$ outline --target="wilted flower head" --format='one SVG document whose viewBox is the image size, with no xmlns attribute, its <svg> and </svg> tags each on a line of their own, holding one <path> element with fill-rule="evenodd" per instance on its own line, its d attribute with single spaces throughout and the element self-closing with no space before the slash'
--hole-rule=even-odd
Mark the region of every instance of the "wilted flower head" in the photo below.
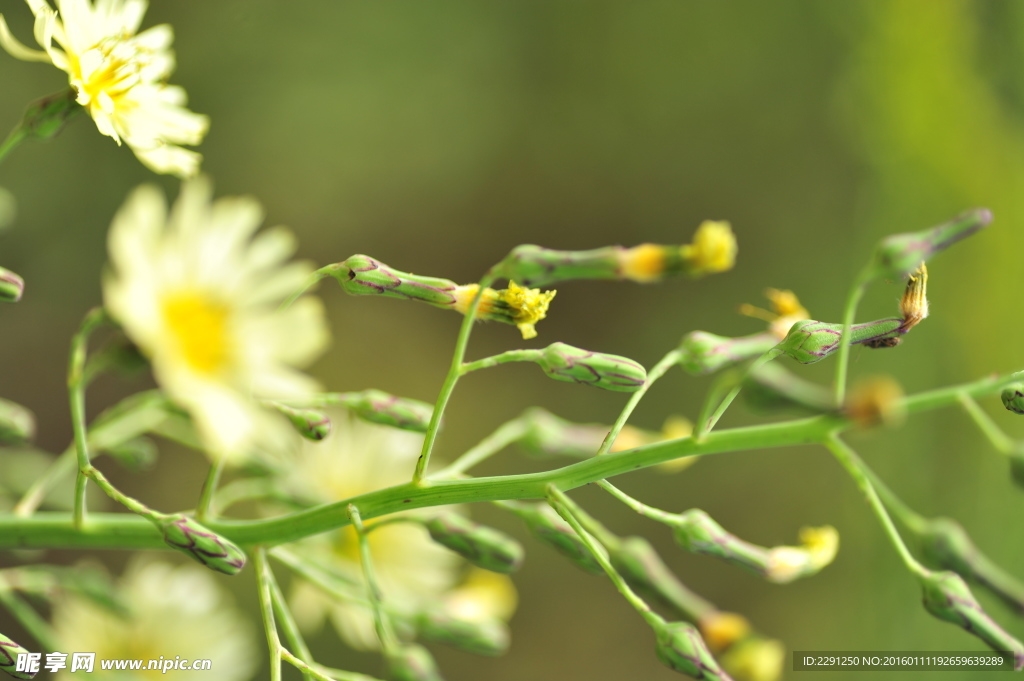
<svg viewBox="0 0 1024 681">
<path fill-rule="evenodd" d="M 68 74 L 69 82 L 77 93 L 77 102 L 88 110 L 100 132 L 120 143 L 124 141 L 144 164 L 156 172 L 190 177 L 198 170 L 201 155 L 177 145 L 197 145 L 208 130 L 209 118 L 185 109 L 187 98 L 184 89 L 164 83 L 176 64 L 170 47 L 173 37 L 170 25 L 159 25 L 137 33 L 147 6 L 146 0 L 66 0 L 57 0 L 58 13 L 44 0 L 25 0 L 35 17 L 35 38 L 43 51 L 30 49 L 13 37 L 2 17 L 0 21 L 0 45 L 14 57 L 25 60 L 49 62 Z"/>
<path fill-rule="evenodd" d="M 103 281 L 106 306 L 128 335 L 151 360 L 157 381 L 173 400 L 188 409 L 207 448 L 215 455 L 236 455 L 265 434 L 279 416 L 262 407 L 255 398 L 275 399 L 302 398 L 314 390 L 314 382 L 292 367 L 310 362 L 324 347 L 328 337 L 319 300 L 302 298 L 286 310 L 278 311 L 278 303 L 301 286 L 311 269 L 302 263 L 286 263 L 294 248 L 293 238 L 285 229 L 271 229 L 252 239 L 263 213 L 253 198 L 225 198 L 211 203 L 211 186 L 204 178 L 184 183 L 180 197 L 169 215 L 162 194 L 151 185 L 138 188 L 115 217 L 108 239 L 113 271 Z"/>
</svg>

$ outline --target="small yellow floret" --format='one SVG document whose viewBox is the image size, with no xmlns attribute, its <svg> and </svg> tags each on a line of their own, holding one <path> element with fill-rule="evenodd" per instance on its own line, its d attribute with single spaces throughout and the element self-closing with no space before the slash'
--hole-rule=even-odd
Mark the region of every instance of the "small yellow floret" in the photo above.
<svg viewBox="0 0 1024 681">
<path fill-rule="evenodd" d="M 513 311 L 513 321 L 522 334 L 523 339 L 531 339 L 537 336 L 535 324 L 546 317 L 549 304 L 556 294 L 555 290 L 542 292 L 538 289 L 531 289 L 519 286 L 515 282 L 509 281 L 509 288 L 502 292 L 502 299 Z"/>
<path fill-rule="evenodd" d="M 786 648 L 780 641 L 756 637 L 752 637 L 740 642 L 726 653 L 720 660 L 723 667 L 733 678 L 748 681 L 777 681 L 781 678 L 786 659 Z"/>
<path fill-rule="evenodd" d="M 818 528 L 803 528 L 800 532 L 801 547 L 781 546 L 773 548 L 769 553 L 766 578 L 777 583 L 786 583 L 798 578 L 818 572 L 835 558 L 838 550 L 839 538 L 837 530 L 829 525 Z"/>
<path fill-rule="evenodd" d="M 646 283 L 658 280 L 664 275 L 666 267 L 666 250 L 664 246 L 646 243 L 622 251 L 620 259 L 621 274 L 625 278 L 640 283 Z"/>
<path fill-rule="evenodd" d="M 729 223 L 724 221 L 704 221 L 697 230 L 693 239 L 693 243 L 682 247 L 681 255 L 688 262 L 690 274 L 696 276 L 727 271 L 733 267 L 737 251 L 737 243 Z"/>
<path fill-rule="evenodd" d="M 702 635 L 712 652 L 721 651 L 729 647 L 749 633 L 750 625 L 747 619 L 741 615 L 735 613 L 720 611 L 715 611 L 699 620 L 699 628 Z"/>
<path fill-rule="evenodd" d="M 190 368 L 203 375 L 211 375 L 222 371 L 230 361 L 230 350 L 227 326 L 229 313 L 227 306 L 203 294 L 189 291 L 166 296 L 161 300 L 161 310 L 165 327 L 178 346 L 179 350 Z"/>
</svg>

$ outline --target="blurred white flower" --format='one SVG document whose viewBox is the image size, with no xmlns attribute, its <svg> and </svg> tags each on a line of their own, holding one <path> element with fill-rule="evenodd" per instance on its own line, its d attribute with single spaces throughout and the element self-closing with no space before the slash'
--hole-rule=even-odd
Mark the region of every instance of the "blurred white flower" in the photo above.
<svg viewBox="0 0 1024 681">
<path fill-rule="evenodd" d="M 316 502 L 331 502 L 410 481 L 423 439 L 422 435 L 359 421 L 346 415 L 332 414 L 335 427 L 331 435 L 319 443 L 305 441 L 289 466 L 290 471 L 282 482 L 296 495 Z M 374 530 L 369 535 L 374 568 L 388 607 L 410 615 L 433 603 L 438 603 L 458 578 L 457 571 L 463 563 L 455 554 L 433 542 L 424 527 L 411 523 L 394 523 Z M 378 645 L 370 610 L 361 604 L 328 599 L 317 587 L 297 579 L 290 598 L 295 617 L 304 629 L 317 630 L 328 617 L 341 637 L 354 647 L 361 649 L 375 649 Z M 295 544 L 295 552 L 330 567 L 353 584 L 353 593 L 366 600 L 356 533 L 349 527 Z"/>
<path fill-rule="evenodd" d="M 46 0 L 25 0 L 35 17 L 34 36 L 43 51 L 30 49 L 14 38 L 2 16 L 0 20 L 0 45 L 14 57 L 25 60 L 48 62 L 67 73 L 72 87 L 77 91 L 77 102 L 87 109 L 101 133 L 111 137 L 121 145 L 122 139 L 143 163 L 156 172 L 190 177 L 198 170 L 202 155 L 177 145 L 199 145 L 208 128 L 210 119 L 185 108 L 187 97 L 183 88 L 167 85 L 165 81 L 175 66 L 174 53 L 170 50 L 173 34 L 170 25 L 159 25 L 137 33 L 147 6 L 146 0 L 87 0 L 56 0 L 59 12 L 52 9 Z"/>
<path fill-rule="evenodd" d="M 328 338 L 320 300 L 302 297 L 287 309 L 278 311 L 279 303 L 301 286 L 312 269 L 306 263 L 286 263 L 295 246 L 293 236 L 282 228 L 269 229 L 252 238 L 262 219 L 261 207 L 249 197 L 222 198 L 212 203 L 210 184 L 204 177 L 187 181 L 169 216 L 163 194 L 152 185 L 136 189 L 114 219 L 108 239 L 112 270 L 104 280 L 104 297 L 107 309 L 151 361 L 156 379 L 169 396 L 189 411 L 206 447 L 213 457 L 237 455 L 284 426 L 284 419 L 259 405 L 258 398 L 301 398 L 316 390 L 315 382 L 292 367 L 308 363 L 322 351 Z"/>
<path fill-rule="evenodd" d="M 143 665 L 161 657 L 174 660 L 177 655 L 184 660 L 211 659 L 211 670 L 170 670 L 165 674 L 160 670 L 118 671 L 117 678 L 126 681 L 141 681 L 147 679 L 179 680 L 216 678 L 220 681 L 240 681 L 251 678 L 261 654 L 255 642 L 253 624 L 236 611 L 210 571 L 191 565 L 175 566 L 160 562 L 145 562 L 137 560 L 128 566 L 119 583 L 119 591 L 131 610 L 129 618 L 116 614 L 82 596 L 71 594 L 54 602 L 53 623 L 62 651 L 95 652 L 97 673 L 100 659 L 117 659 L 144 660 Z M 58 673 L 58 679 L 77 679 L 82 673 L 70 674 L 66 668 Z"/>
</svg>

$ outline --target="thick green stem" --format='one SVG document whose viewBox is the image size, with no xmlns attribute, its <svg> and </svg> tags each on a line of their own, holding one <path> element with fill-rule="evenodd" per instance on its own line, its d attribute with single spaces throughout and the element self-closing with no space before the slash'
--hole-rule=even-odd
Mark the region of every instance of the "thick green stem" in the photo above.
<svg viewBox="0 0 1024 681">
<path fill-rule="evenodd" d="M 261 613 L 270 656 L 270 681 L 281 681 L 281 656 L 282 650 L 276 626 L 272 601 L 270 568 L 266 558 L 266 550 L 263 546 L 259 546 L 253 551 L 253 555 Z"/>
<path fill-rule="evenodd" d="M 867 499 L 869 504 L 881 523 L 890 541 L 896 549 L 907 568 L 917 577 L 922 578 L 928 575 L 929 571 L 920 564 L 913 556 L 902 539 L 886 510 L 869 478 L 860 459 L 852 449 L 836 436 L 831 436 L 825 440 L 824 444 L 831 451 L 842 466 L 846 469 Z"/>
<path fill-rule="evenodd" d="M 845 396 L 850 349 L 850 345 L 847 341 L 858 305 L 868 285 L 873 278 L 874 268 L 869 265 L 858 275 L 849 293 L 844 309 L 842 322 L 843 326 L 840 338 L 837 361 L 834 398 L 837 405 L 843 404 Z"/>
<path fill-rule="evenodd" d="M 461 374 L 466 350 L 478 307 L 484 291 L 495 278 L 489 273 L 480 282 L 477 292 L 465 313 L 457 339 L 451 365 L 436 402 L 412 480 L 412 485 L 420 485 L 424 478 L 443 414 L 455 386 Z"/>
<path fill-rule="evenodd" d="M 548 488 L 548 501 L 555 510 L 570 524 L 596 560 L 604 570 L 616 588 L 649 624 L 655 625 L 661 622 L 661 618 L 652 611 L 649 605 L 632 590 L 621 575 L 615 570 L 604 551 L 600 549 L 592 537 L 583 527 L 579 519 L 585 512 L 555 486 L 551 484 Z"/>
</svg>

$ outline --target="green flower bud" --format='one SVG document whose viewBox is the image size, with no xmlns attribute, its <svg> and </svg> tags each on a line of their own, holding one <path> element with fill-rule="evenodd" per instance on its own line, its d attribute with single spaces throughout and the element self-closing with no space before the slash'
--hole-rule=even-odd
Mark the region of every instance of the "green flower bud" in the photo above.
<svg viewBox="0 0 1024 681">
<path fill-rule="evenodd" d="M 580 568 L 592 574 L 602 574 L 603 570 L 590 551 L 578 536 L 573 528 L 548 506 L 541 504 L 509 504 L 505 506 L 522 518 L 533 536 L 552 547 Z"/>
<path fill-rule="evenodd" d="M 562 343 L 555 343 L 543 349 L 537 363 L 549 377 L 560 381 L 580 383 L 603 389 L 615 391 L 633 392 L 641 388 L 646 382 L 646 372 L 643 366 L 625 357 L 588 351 Z"/>
<path fill-rule="evenodd" d="M 294 429 L 304 438 L 314 441 L 321 441 L 331 433 L 331 420 L 324 412 L 313 409 L 304 409 L 294 408 L 278 403 L 273 403 L 274 408 L 287 417 Z"/>
<path fill-rule="evenodd" d="M 455 302 L 454 292 L 457 286 L 455 282 L 445 279 L 415 275 L 395 270 L 371 257 L 363 255 L 355 255 L 331 267 L 330 275 L 337 279 L 342 288 L 351 295 L 381 295 L 387 297 L 416 300 L 440 307 L 452 307 Z"/>
<path fill-rule="evenodd" d="M 18 302 L 22 297 L 24 290 L 24 280 L 18 275 L 4 268 L 0 267 L 0 302 Z"/>
<path fill-rule="evenodd" d="M 416 645 L 404 645 L 386 652 L 391 681 L 443 681 L 432 656 L 424 647 Z"/>
<path fill-rule="evenodd" d="M 120 464 L 133 471 L 141 471 L 150 468 L 156 461 L 158 457 L 158 448 L 155 442 L 147 437 L 137 437 L 107 448 L 107 453 L 116 459 Z"/>
<path fill-rule="evenodd" d="M 732 681 L 730 676 L 723 671 L 710 652 L 696 627 L 686 622 L 663 622 L 655 627 L 656 641 L 656 652 L 659 660 L 672 670 L 703 680 Z"/>
<path fill-rule="evenodd" d="M 993 220 L 991 210 L 978 208 L 967 211 L 947 222 L 932 228 L 917 232 L 893 235 L 882 240 L 875 254 L 875 262 L 881 277 L 898 278 L 911 272 L 922 262 L 956 242 L 969 236 L 986 226 Z"/>
<path fill-rule="evenodd" d="M 724 337 L 702 331 L 695 331 L 684 336 L 681 346 L 682 355 L 678 363 L 684 370 L 693 375 L 700 375 L 712 373 L 724 367 L 758 357 L 770 350 L 778 343 L 778 338 L 769 331 L 737 338 Z"/>
<path fill-rule="evenodd" d="M 805 320 L 793 324 L 785 339 L 777 345 L 778 350 L 799 362 L 805 364 L 815 363 L 829 356 L 838 349 L 843 328 L 843 324 L 833 324 L 812 320 Z M 904 323 L 904 319 L 892 318 L 851 325 L 849 332 L 849 344 L 871 344 L 899 337 Z"/>
<path fill-rule="evenodd" d="M 675 516 L 675 520 L 672 525 L 676 542 L 683 549 L 690 552 L 717 557 L 762 576 L 768 575 L 769 550 L 742 540 L 726 531 L 704 511 L 700 509 L 691 509 Z"/>
<path fill-rule="evenodd" d="M 527 424 L 527 430 L 518 444 L 534 456 L 566 456 L 578 458 L 590 457 L 597 451 L 609 430 L 608 426 L 589 424 L 577 424 L 561 418 L 539 407 L 531 407 L 524 412 L 523 418 Z"/>
<path fill-rule="evenodd" d="M 21 125 L 30 137 L 43 140 L 50 139 L 56 136 L 70 119 L 85 110 L 82 106 L 77 103 L 77 92 L 73 87 L 69 89 L 36 101 L 29 105 L 23 117 Z"/>
<path fill-rule="evenodd" d="M 17 671 L 17 661 L 19 654 L 27 654 L 30 652 L 11 639 L 0 633 L 0 669 L 16 679 L 32 679 L 36 674 L 36 672 L 28 673 L 30 672 Z"/>
<path fill-rule="evenodd" d="M 1024 383 L 1015 383 L 1006 387 L 1001 393 L 1001 399 L 1005 408 L 1010 411 L 1017 414 L 1024 414 Z"/>
<path fill-rule="evenodd" d="M 594 280 L 623 278 L 619 268 L 621 255 L 626 249 L 619 246 L 614 246 L 582 251 L 564 251 L 549 249 L 530 244 L 515 247 L 497 268 L 497 276 L 521 282 L 523 286 L 534 287 L 547 286 L 558 282 L 570 280 Z"/>
<path fill-rule="evenodd" d="M 936 518 L 929 521 L 925 530 L 919 535 L 923 556 L 933 564 L 941 568 L 954 571 L 966 579 L 971 579 L 984 586 L 1019 613 L 1024 613 L 1024 587 L 1014 578 L 993 562 L 978 549 L 962 526 L 956 521 L 946 518 Z"/>
<path fill-rule="evenodd" d="M 744 380 L 744 391 L 748 404 L 763 411 L 772 411 L 790 408 L 802 409 L 816 414 L 832 411 L 835 407 L 831 392 L 823 386 L 804 379 L 777 363 L 767 363 L 760 367 Z"/>
<path fill-rule="evenodd" d="M 34 415 L 27 408 L 0 397 L 0 444 L 23 444 L 34 439 L 36 427 Z"/>
<path fill-rule="evenodd" d="M 341 394 L 341 403 L 358 417 L 364 420 L 405 430 L 423 433 L 427 432 L 433 412 L 433 405 L 417 400 L 399 397 L 377 390 L 367 390 L 362 392 Z"/>
<path fill-rule="evenodd" d="M 985 613 L 962 578 L 954 572 L 931 572 L 919 578 L 923 591 L 923 602 L 927 610 L 937 618 L 953 623 L 979 638 L 996 651 L 1012 651 L 1014 655 L 1014 669 L 1020 671 L 1024 666 L 1024 645 L 1006 632 Z"/>
<path fill-rule="evenodd" d="M 432 612 L 421 614 L 417 620 L 417 627 L 420 634 L 430 640 L 440 642 L 470 653 L 486 656 L 500 656 L 508 650 L 510 639 L 508 627 L 498 619 L 472 620 L 455 617 L 445 613 Z"/>
<path fill-rule="evenodd" d="M 244 552 L 228 540 L 209 530 L 193 519 L 181 514 L 167 515 L 155 521 L 167 544 L 189 555 L 198 562 L 211 569 L 229 575 L 235 575 L 244 567 L 246 560 Z"/>
<path fill-rule="evenodd" d="M 471 521 L 464 516 L 454 513 L 447 513 L 437 516 L 424 523 L 434 541 L 461 555 L 474 565 L 495 572 L 507 574 L 518 570 L 523 561 L 523 548 L 517 541 L 505 534 L 494 529 Z"/>
</svg>

